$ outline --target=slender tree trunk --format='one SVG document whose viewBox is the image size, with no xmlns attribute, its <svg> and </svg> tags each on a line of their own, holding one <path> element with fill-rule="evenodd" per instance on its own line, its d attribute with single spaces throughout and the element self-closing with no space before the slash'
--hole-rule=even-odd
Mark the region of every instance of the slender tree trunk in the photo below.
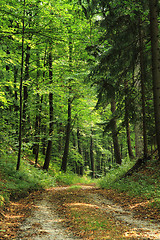
<svg viewBox="0 0 160 240">
<path fill-rule="evenodd" d="M 25 65 L 25 69 L 24 78 L 25 82 L 23 88 L 23 134 L 25 137 L 27 125 L 27 122 L 29 122 L 27 115 L 28 95 L 28 90 L 27 83 L 26 83 L 29 78 L 29 68 L 30 52 L 30 47 L 31 46 L 27 45 L 26 54 Z"/>
<path fill-rule="evenodd" d="M 150 27 L 151 41 L 152 61 L 152 69 L 153 87 L 154 107 L 155 119 L 155 123 L 156 133 L 158 152 L 159 158 L 160 160 L 160 57 L 159 42 L 159 38 L 158 19 L 158 0 L 149 0 L 150 16 Z"/>
<path fill-rule="evenodd" d="M 41 123 L 40 128 L 40 132 L 41 132 L 43 136 L 41 140 L 42 142 L 42 154 L 45 155 L 46 153 L 46 141 L 47 129 L 46 125 L 47 124 Z M 47 47 L 47 44 L 46 44 L 44 57 L 44 61 L 43 66 L 44 64 L 44 70 L 46 66 Z M 40 101 L 41 109 L 42 107 L 42 105 L 44 98 L 42 94 Z M 45 69 L 43 72 L 43 81 L 44 83 L 45 75 Z M 42 122 L 42 114 L 41 116 L 41 122 Z"/>
<path fill-rule="evenodd" d="M 17 80 L 18 70 L 15 66 L 14 69 L 14 93 L 15 101 L 14 108 L 16 113 L 18 110 L 18 104 L 17 103 L 18 99 L 17 86 L 16 88 Z"/>
<path fill-rule="evenodd" d="M 121 157 L 119 143 L 118 144 L 117 128 L 116 120 L 114 117 L 112 120 L 112 134 L 114 149 L 114 153 L 115 159 L 117 164 L 121 164 L 122 162 Z M 114 113 L 116 109 L 116 103 L 114 97 L 111 100 L 111 112 Z"/>
<path fill-rule="evenodd" d="M 66 172 L 67 168 L 68 155 L 69 151 L 70 133 L 71 131 L 71 108 L 72 102 L 70 94 L 71 96 L 71 79 L 69 79 L 69 85 L 68 90 L 69 88 L 68 106 L 68 117 L 66 131 L 66 135 L 64 151 L 63 155 L 62 160 L 61 170 L 64 172 Z M 72 33 L 71 29 L 68 30 L 69 38 L 69 67 L 70 73 L 72 70 L 72 54 L 73 48 L 72 37 Z"/>
<path fill-rule="evenodd" d="M 128 107 L 129 107 L 128 96 L 128 84 L 126 81 L 125 86 L 125 93 L 126 91 L 125 98 L 125 123 L 126 127 L 127 139 L 128 153 L 130 158 L 133 159 L 134 157 L 134 156 L 132 149 L 131 142 L 130 131 L 129 118 L 129 114 L 128 110 L 129 112 Z"/>
<path fill-rule="evenodd" d="M 52 141 L 53 125 L 53 94 L 51 91 L 49 94 L 49 111 L 50 119 L 49 130 L 49 134 L 50 140 L 49 138 L 46 152 L 45 161 L 43 167 L 43 169 L 48 171 L 50 161 L 51 157 L 52 145 Z M 49 74 L 50 84 L 52 84 L 52 42 L 49 42 Z"/>
<path fill-rule="evenodd" d="M 139 121 L 137 121 L 135 125 L 135 153 L 137 158 L 141 158 L 143 154 L 143 145 L 142 134 L 143 136 L 142 131 L 142 125 L 140 124 L 143 124 Z"/>
<path fill-rule="evenodd" d="M 24 0 L 23 5 L 24 10 L 23 11 L 22 28 L 22 52 L 21 67 L 21 71 L 20 86 L 20 90 L 19 88 L 20 94 L 20 106 L 19 110 L 20 108 L 19 124 L 19 143 L 18 154 L 18 158 L 16 170 L 19 170 L 20 166 L 21 153 L 22 137 L 22 94 L 23 80 L 23 76 L 24 60 L 24 32 L 25 28 L 24 24 L 25 10 L 25 0 Z"/>
<path fill-rule="evenodd" d="M 142 105 L 142 109 L 143 125 L 143 144 L 144 150 L 143 154 L 145 159 L 146 159 L 148 155 L 147 142 L 147 137 L 146 122 L 146 118 L 145 101 L 145 74 L 144 57 L 144 53 L 143 34 L 141 25 L 141 21 L 140 20 L 139 29 L 139 37 L 140 53 L 140 63 L 141 79 L 141 91 Z"/>
<path fill-rule="evenodd" d="M 40 135 L 40 130 L 41 114 L 41 109 L 40 98 L 39 93 L 37 93 L 36 100 L 36 111 L 35 128 L 35 143 L 33 147 L 35 156 L 35 166 L 38 162 L 39 149 Z M 39 82 L 40 72 L 39 68 L 40 70 L 40 57 L 38 52 L 37 55 L 37 92 L 39 88 Z"/>
<path fill-rule="evenodd" d="M 64 151 L 63 155 L 62 160 L 61 170 L 64 172 L 66 172 L 67 168 L 68 155 L 69 151 L 70 134 L 71 128 L 71 100 L 69 97 L 68 102 L 68 118 L 67 122 L 66 133 L 65 144 Z"/>
<path fill-rule="evenodd" d="M 80 140 L 80 132 L 78 127 L 77 130 L 77 136 L 78 150 L 79 154 L 82 155 L 81 147 Z M 80 164 L 80 175 L 83 176 L 83 165 L 81 161 Z"/>
<path fill-rule="evenodd" d="M 93 130 L 91 130 L 90 145 L 90 155 L 91 165 L 91 169 L 92 173 L 91 171 L 91 177 L 94 178 L 95 178 L 95 164 L 94 160 L 93 145 L 93 140 L 92 133 L 93 135 Z"/>
<path fill-rule="evenodd" d="M 75 173 L 79 175 L 79 167 L 76 160 L 75 162 L 74 160 L 74 167 L 73 165 L 74 169 L 74 173 Z M 73 131 L 72 134 L 72 141 L 74 149 L 76 150 L 76 139 Z"/>
<path fill-rule="evenodd" d="M 18 104 L 18 100 L 17 85 L 16 87 L 17 82 L 18 70 L 14 65 L 14 104 L 15 118 L 16 116 L 15 122 L 16 136 L 18 136 L 18 112 L 19 108 Z"/>
</svg>

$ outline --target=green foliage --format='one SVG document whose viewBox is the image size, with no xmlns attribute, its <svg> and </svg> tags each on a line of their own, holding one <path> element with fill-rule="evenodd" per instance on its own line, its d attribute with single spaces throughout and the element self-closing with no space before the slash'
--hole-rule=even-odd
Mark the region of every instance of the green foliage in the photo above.
<svg viewBox="0 0 160 240">
<path fill-rule="evenodd" d="M 69 187 L 68 191 L 76 190 L 81 189 L 81 186 L 77 185 L 73 185 Z"/>
<path fill-rule="evenodd" d="M 113 142 L 111 136 L 111 127 L 113 127 L 113 118 L 117 120 L 118 134 L 122 148 L 122 158 L 127 156 L 127 143 L 124 128 L 126 120 L 125 111 L 125 99 L 128 103 L 128 119 L 130 124 L 132 147 L 135 147 L 135 124 L 141 120 L 140 100 L 141 96 L 139 85 L 140 70 L 139 65 L 139 20 L 142 19 L 142 29 L 144 33 L 144 56 L 146 68 L 145 84 L 146 90 L 146 108 L 148 143 L 152 145 L 155 132 L 151 74 L 151 52 L 147 6 L 144 2 L 128 1 L 81 1 L 62 1 L 36 1 L 26 1 L 24 23 L 25 27 L 24 46 L 24 58 L 23 87 L 28 87 L 27 96 L 25 114 L 23 111 L 22 132 L 22 153 L 32 156 L 33 146 L 39 144 L 39 154 L 38 163 L 43 167 L 45 150 L 48 139 L 52 140 L 52 149 L 49 174 L 32 167 L 23 160 L 20 172 L 15 171 L 15 161 L 10 156 L 3 158 L 6 152 L 9 156 L 10 152 L 4 146 L 9 144 L 16 152 L 18 148 L 19 116 L 19 102 L 20 98 L 19 89 L 19 84 L 21 69 L 22 31 L 23 1 L 7 1 L 2 0 L 0 13 L 1 27 L 1 46 L 0 50 L 2 66 L 0 72 L 1 81 L 0 86 L 0 124 L 1 140 L 0 153 L 2 157 L 0 164 L 1 169 L 7 180 L 5 184 L 1 182 L 1 189 L 4 189 L 0 203 L 11 196 L 22 195 L 36 189 L 52 185 L 56 180 L 60 184 L 70 185 L 77 182 L 90 181 L 85 178 L 79 178 L 69 171 L 75 171 L 75 165 L 82 166 L 86 177 L 91 171 L 90 156 L 90 139 L 92 134 L 93 144 L 93 151 L 95 163 L 95 176 L 102 176 L 110 162 L 114 162 Z M 70 147 L 68 166 L 69 173 L 65 174 L 59 173 L 64 149 L 65 130 L 67 123 L 67 101 L 71 98 L 72 111 L 71 132 Z M 113 182 L 125 172 L 132 163 L 126 162 L 119 168 L 113 167 L 99 183 L 102 187 Z M 49 135 L 49 107 L 48 96 L 49 92 L 53 94 L 53 132 Z M 52 84 L 50 83 L 49 66 L 49 43 L 52 43 Z M 113 115 L 109 104 L 114 92 L 117 103 L 117 110 Z M 89 73 L 95 87 L 90 88 L 90 83 L 84 81 Z M 79 147 L 77 136 L 77 127 L 80 131 Z M 140 182 L 147 191 L 144 178 Z M 127 185 L 122 183 L 120 188 L 127 189 Z M 106 129 L 106 136 L 102 134 Z M 136 186 L 133 180 L 132 186 Z M 25 94 L 23 88 L 23 99 Z M 70 51 L 72 47 L 72 55 Z"/>
<path fill-rule="evenodd" d="M 55 181 L 53 176 L 51 176 L 47 173 L 40 169 L 36 168 L 32 166 L 25 160 L 22 161 L 21 169 L 18 171 L 16 171 L 16 159 L 14 155 L 7 156 L 2 155 L 4 156 L 0 158 L 0 166 L 2 177 L 2 179 L 6 179 L 0 183 L 0 190 L 1 200 L 0 198 L 1 204 L 5 199 L 5 201 L 13 198 L 14 199 L 18 199 L 18 198 L 27 196 L 30 192 L 48 187 L 53 186 L 55 185 Z"/>
<path fill-rule="evenodd" d="M 96 180 L 94 180 L 90 178 L 85 176 L 83 177 L 78 176 L 78 175 L 71 172 L 69 173 L 63 173 L 59 172 L 55 177 L 55 181 L 56 181 L 58 185 L 70 185 L 79 183 L 84 184 L 96 183 Z"/>
<path fill-rule="evenodd" d="M 111 168 L 107 173 L 106 176 L 102 177 L 98 182 L 98 185 L 102 188 L 109 188 L 113 185 L 114 187 L 115 182 L 117 182 L 120 177 L 124 175 L 135 163 L 134 161 L 128 161 L 123 163 L 121 163 L 123 164 L 119 166 L 119 165 L 114 164 Z"/>
<path fill-rule="evenodd" d="M 115 169 L 112 169 L 104 178 L 100 179 L 98 183 L 101 188 L 111 189 L 109 188 L 115 189 L 120 192 L 125 192 L 129 195 L 133 197 L 141 197 L 153 200 L 152 205 L 157 207 L 160 208 L 160 198 L 159 200 L 160 192 L 160 185 L 159 187 L 160 178 L 156 170 L 157 170 L 157 166 L 156 162 L 153 160 L 149 162 L 148 162 L 146 167 L 142 168 L 137 172 L 135 172 L 130 176 L 124 177 L 126 178 L 120 178 L 132 167 L 133 163 L 134 162 L 128 163 L 127 167 L 123 165 Z"/>
</svg>

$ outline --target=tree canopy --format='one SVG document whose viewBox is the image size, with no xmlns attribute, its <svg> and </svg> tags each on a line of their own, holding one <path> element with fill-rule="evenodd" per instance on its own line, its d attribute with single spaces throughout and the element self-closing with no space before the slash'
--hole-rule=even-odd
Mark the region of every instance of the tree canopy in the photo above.
<svg viewBox="0 0 160 240">
<path fill-rule="evenodd" d="M 146 159 L 157 147 L 160 158 L 160 111 L 159 107 L 160 87 L 159 24 L 160 19 L 159 12 L 160 5 L 157 0 L 141 1 L 130 1 L 118 0 L 114 1 L 80 0 L 62 0 L 54 1 L 24 0 L 18 1 L 12 0 L 1 1 L 0 13 L 1 26 L 0 30 L 1 53 L 0 88 L 1 142 L 4 147 L 8 143 L 17 153 L 17 171 L 20 166 L 22 154 L 33 154 L 36 164 L 40 163 L 46 171 L 51 164 L 59 171 L 72 171 L 80 175 L 85 174 L 89 169 L 93 178 L 104 175 L 112 165 L 120 165 L 128 161 L 132 161 L 134 157 L 142 157 Z"/>
</svg>

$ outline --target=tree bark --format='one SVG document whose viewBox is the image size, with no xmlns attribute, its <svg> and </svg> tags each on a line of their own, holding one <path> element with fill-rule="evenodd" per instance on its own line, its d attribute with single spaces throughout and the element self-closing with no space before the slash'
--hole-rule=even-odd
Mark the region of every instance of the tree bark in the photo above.
<svg viewBox="0 0 160 240">
<path fill-rule="evenodd" d="M 49 129 L 49 135 L 50 139 L 48 141 L 47 149 L 46 153 L 45 160 L 43 167 L 43 169 L 48 171 L 50 161 L 51 157 L 52 145 L 52 141 L 53 125 L 53 94 L 51 91 L 49 94 L 49 114 L 50 118 Z M 49 42 L 49 74 L 50 84 L 52 84 L 52 74 L 53 76 L 52 69 L 52 42 Z"/>
<path fill-rule="evenodd" d="M 128 84 L 129 83 L 125 82 L 125 94 L 126 92 L 125 97 L 125 123 L 126 127 L 127 139 L 128 153 L 130 158 L 133 159 L 134 157 L 133 151 L 132 150 L 131 141 L 130 132 L 129 117 L 129 111 L 128 107 L 129 109 L 128 94 Z"/>
<path fill-rule="evenodd" d="M 80 141 L 80 132 L 78 127 L 77 132 L 77 136 L 78 150 L 79 154 L 82 155 L 82 153 Z M 83 176 L 83 165 L 81 161 L 80 164 L 80 176 Z"/>
<path fill-rule="evenodd" d="M 92 133 L 93 135 L 93 130 L 91 130 L 90 145 L 90 157 L 91 165 L 91 169 L 92 173 L 91 171 L 91 177 L 94 178 L 95 178 L 95 164 L 94 160 L 93 145 L 93 140 Z"/>
<path fill-rule="evenodd" d="M 119 143 L 118 144 L 117 128 L 116 120 L 114 117 L 112 120 L 112 136 L 114 148 L 114 153 L 115 159 L 117 164 L 121 164 L 122 162 L 121 157 Z M 116 103 L 114 97 L 112 97 L 111 102 L 111 112 L 114 113 L 116 109 Z"/>
<path fill-rule="evenodd" d="M 145 159 L 146 159 L 148 155 L 147 142 L 147 135 L 146 122 L 146 118 L 145 101 L 146 103 L 145 96 L 145 74 L 144 57 L 144 49 L 143 38 L 143 34 L 141 24 L 142 24 L 140 19 L 139 30 L 139 37 L 140 53 L 140 64 L 141 80 L 141 93 L 142 105 L 142 109 L 143 125 L 143 149 L 144 147 L 143 154 Z"/>
<path fill-rule="evenodd" d="M 70 134 L 71 128 L 71 100 L 69 97 L 68 102 L 68 117 L 66 131 L 65 144 L 64 151 L 63 155 L 62 160 L 61 170 L 64 172 L 66 172 L 67 168 L 68 155 L 69 151 Z"/>
<path fill-rule="evenodd" d="M 27 107 L 28 103 L 27 105 L 28 97 L 28 88 L 26 82 L 29 78 L 29 68 L 30 52 L 30 47 L 31 46 L 27 45 L 26 53 L 25 66 L 24 80 L 25 82 L 23 88 L 23 136 L 25 136 L 26 132 L 27 120 L 28 116 L 27 118 Z"/>
<path fill-rule="evenodd" d="M 23 11 L 22 28 L 22 53 L 21 66 L 21 70 L 20 85 L 20 90 L 19 88 L 20 95 L 20 106 L 19 110 L 20 108 L 19 124 L 19 143 L 18 154 L 18 158 L 16 170 L 19 170 L 20 166 L 21 153 L 22 137 L 22 94 L 23 80 L 23 76 L 24 60 L 24 33 L 25 27 L 24 23 L 25 13 L 25 0 L 24 0 L 23 5 L 24 10 Z"/>
<path fill-rule="evenodd" d="M 33 147 L 35 156 L 35 166 L 38 162 L 39 149 L 40 135 L 40 131 L 41 115 L 41 106 L 39 93 L 37 93 L 36 100 L 36 111 L 35 128 L 35 143 Z M 39 88 L 39 84 L 40 70 L 39 72 L 40 66 L 40 57 L 38 52 L 37 55 L 37 92 Z"/>
<path fill-rule="evenodd" d="M 71 108 L 72 102 L 70 94 L 71 96 L 71 79 L 69 79 L 68 90 L 69 90 L 68 103 L 68 115 L 66 131 L 65 144 L 64 151 L 62 159 L 61 170 L 64 172 L 66 172 L 67 168 L 68 155 L 69 151 L 70 133 L 71 131 Z M 69 39 L 69 70 L 71 73 L 72 69 L 72 53 L 73 49 L 72 36 L 72 32 L 70 27 L 68 31 Z"/>
<path fill-rule="evenodd" d="M 155 121 L 156 135 L 158 151 L 159 158 L 160 160 L 160 66 L 159 39 L 158 19 L 158 0 L 149 0 L 150 16 L 150 29 L 151 41 L 152 61 L 152 69 L 153 89 L 154 105 Z"/>
<path fill-rule="evenodd" d="M 137 121 L 135 125 L 135 153 L 137 158 L 142 158 L 143 152 L 143 144 L 142 135 L 143 137 L 142 128 L 142 122 L 138 121 Z"/>
</svg>

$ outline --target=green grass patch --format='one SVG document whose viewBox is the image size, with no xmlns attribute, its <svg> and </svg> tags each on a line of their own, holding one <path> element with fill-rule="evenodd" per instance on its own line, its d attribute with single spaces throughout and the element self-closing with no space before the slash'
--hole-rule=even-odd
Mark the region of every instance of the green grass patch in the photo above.
<svg viewBox="0 0 160 240">
<path fill-rule="evenodd" d="M 104 178 L 100 179 L 98 183 L 101 188 L 108 189 L 114 189 L 118 191 L 119 192 L 126 192 L 129 196 L 134 197 L 138 197 L 150 199 L 155 201 L 151 204 L 153 205 L 159 208 L 160 208 L 160 202 L 159 198 L 160 194 L 160 175 L 157 175 L 157 165 L 154 160 L 149 160 L 142 168 L 135 172 L 130 176 L 124 177 L 126 178 L 121 178 L 127 170 L 129 170 L 133 163 L 132 164 L 127 166 L 123 166 L 123 165 L 115 169 L 112 169 Z"/>
<path fill-rule="evenodd" d="M 68 191 L 77 190 L 83 188 L 79 185 L 73 185 L 69 187 Z"/>
<path fill-rule="evenodd" d="M 8 201 L 10 199 L 16 199 L 27 196 L 29 193 L 35 190 L 38 190 L 55 185 L 55 181 L 54 177 L 50 175 L 46 172 L 40 169 L 36 168 L 28 163 L 27 160 L 22 159 L 21 162 L 20 170 L 18 172 L 16 169 L 16 156 L 12 155 L 7 156 L 3 155 L 0 159 L 1 178 L 0 185 L 0 205 L 2 206 L 4 202 Z"/>
<path fill-rule="evenodd" d="M 58 185 L 63 185 L 61 186 L 66 185 L 71 185 L 79 183 L 84 184 L 96 184 L 97 182 L 97 180 L 95 179 L 93 179 L 89 177 L 83 176 L 84 177 L 78 176 L 78 175 L 71 172 L 69 173 L 64 173 L 60 172 L 55 175 L 55 179 Z"/>
</svg>

